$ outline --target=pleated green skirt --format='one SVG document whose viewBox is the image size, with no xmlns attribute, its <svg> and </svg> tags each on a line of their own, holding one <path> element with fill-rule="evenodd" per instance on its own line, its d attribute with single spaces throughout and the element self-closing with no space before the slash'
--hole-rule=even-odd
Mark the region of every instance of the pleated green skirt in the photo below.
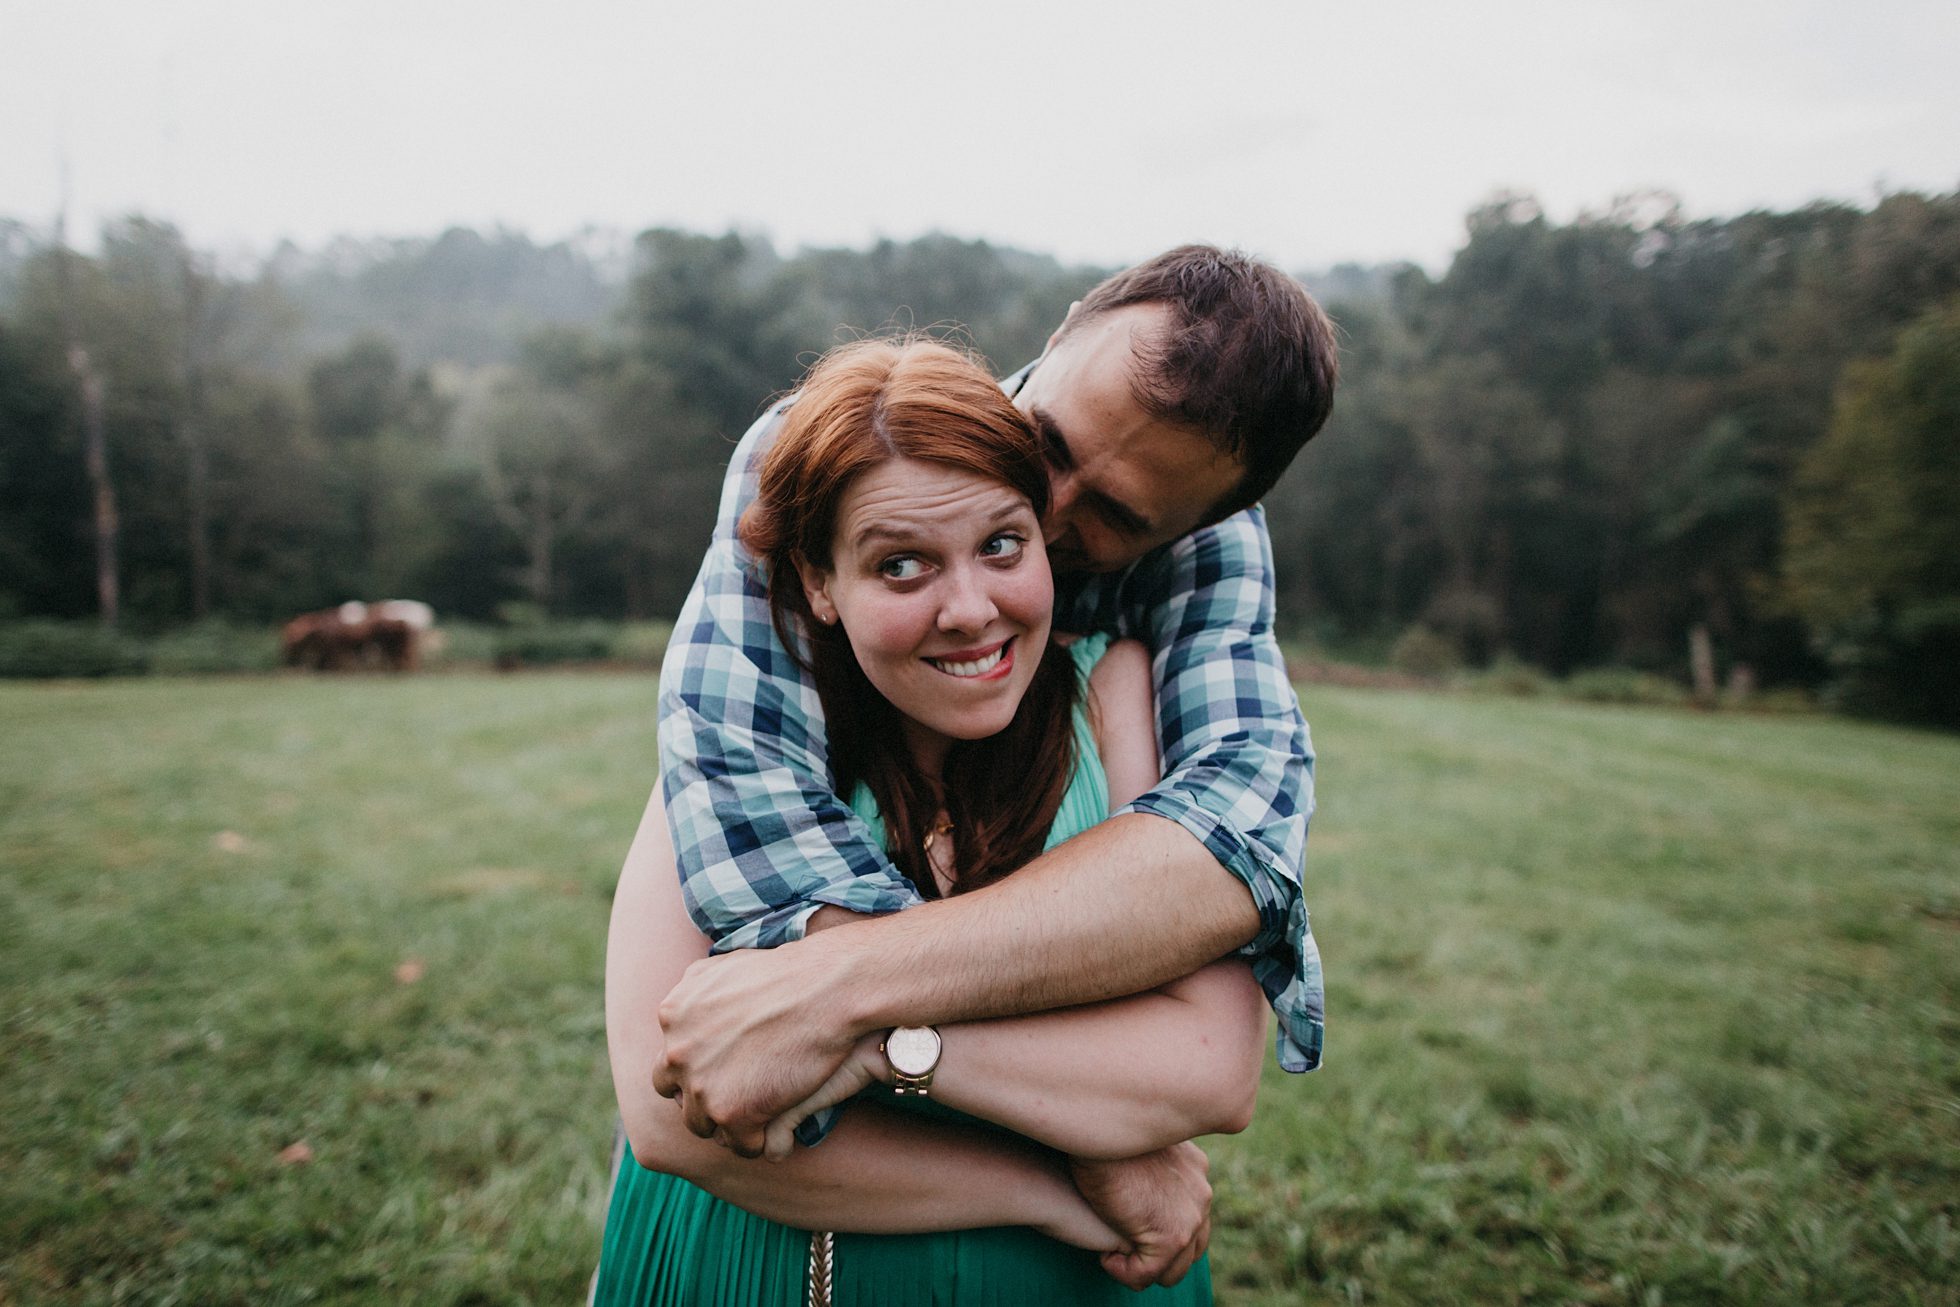
<svg viewBox="0 0 1960 1307">
<path fill-rule="evenodd" d="M 803 1307 L 810 1234 L 750 1214 L 678 1178 L 644 1169 L 628 1153 L 616 1178 L 605 1232 L 596 1300 L 600 1307 Z M 835 1237 L 833 1303 L 838 1307 L 1028 1307 L 1039 1304 L 1201 1307 L 1212 1302 L 1208 1263 L 1202 1258 L 1179 1285 L 1135 1294 L 1108 1277 L 1095 1256 L 1019 1226 L 916 1235 L 839 1234 Z"/>
</svg>

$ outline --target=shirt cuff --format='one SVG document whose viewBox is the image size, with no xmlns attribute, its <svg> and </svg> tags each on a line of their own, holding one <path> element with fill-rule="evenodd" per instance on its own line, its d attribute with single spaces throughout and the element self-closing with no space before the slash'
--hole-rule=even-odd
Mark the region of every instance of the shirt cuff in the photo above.
<svg viewBox="0 0 1960 1307">
<path fill-rule="evenodd" d="M 924 902 L 907 881 L 875 882 L 868 878 L 853 878 L 838 884 L 825 885 L 809 891 L 805 897 L 743 922 L 740 926 L 713 941 L 710 953 L 721 954 L 745 948 L 773 948 L 805 937 L 809 920 L 821 906 L 835 906 L 867 916 L 888 914 Z"/>
<path fill-rule="evenodd" d="M 1223 867 L 1246 885 L 1260 917 L 1259 935 L 1243 952 L 1267 951 L 1279 946 L 1292 952 L 1295 910 L 1301 899 L 1300 879 L 1282 866 L 1271 851 L 1180 790 L 1147 792 L 1121 811 L 1145 812 L 1175 822 L 1205 846 Z"/>
</svg>

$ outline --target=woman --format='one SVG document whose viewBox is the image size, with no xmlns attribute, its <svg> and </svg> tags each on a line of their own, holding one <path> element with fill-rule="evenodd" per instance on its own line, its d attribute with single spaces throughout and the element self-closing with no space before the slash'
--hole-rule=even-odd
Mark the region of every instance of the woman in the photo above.
<svg viewBox="0 0 1960 1307">
<path fill-rule="evenodd" d="M 1157 779 L 1147 658 L 1140 646 L 1092 637 L 1066 647 L 1049 639 L 1052 586 L 1039 529 L 1049 490 L 1034 433 L 986 373 L 943 345 L 866 341 L 831 354 L 812 371 L 762 467 L 759 498 L 743 521 L 743 543 L 770 567 L 772 609 L 786 648 L 802 649 L 824 705 L 836 783 L 926 897 L 964 892 L 994 880 L 1143 792 Z M 1188 1164 L 1192 1135 L 1244 1127 L 1261 1064 L 1264 1004 L 1243 963 L 1221 962 L 1160 991 L 1093 1007 L 946 1027 L 930 1113 L 886 1097 L 852 1103 L 829 1140 L 777 1164 L 743 1160 L 692 1136 L 648 1084 L 660 1037 L 651 1006 L 707 946 L 685 918 L 670 868 L 640 849 L 666 845 L 664 816 L 651 806 L 616 900 L 608 964 L 608 1025 L 617 1091 L 636 1159 L 622 1166 L 608 1225 L 599 1302 L 802 1302 L 809 1229 L 834 1229 L 837 1303 L 1132 1301 L 1103 1271 L 1121 1272 L 1125 1247 L 1077 1192 L 1101 1161 L 1172 1150 Z M 891 1072 L 870 1038 L 827 1088 L 834 1098 Z M 1200 1272 L 1154 1295 L 1167 1302 L 1209 1302 L 1208 1274 Z M 847 924 L 854 914 L 824 906 L 809 928 Z"/>
</svg>

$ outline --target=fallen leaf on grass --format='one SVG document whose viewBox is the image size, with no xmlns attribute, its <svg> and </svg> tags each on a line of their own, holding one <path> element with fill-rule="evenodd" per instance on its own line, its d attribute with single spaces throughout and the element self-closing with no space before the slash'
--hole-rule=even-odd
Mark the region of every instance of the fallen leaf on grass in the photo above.
<svg viewBox="0 0 1960 1307">
<path fill-rule="evenodd" d="M 314 1160 L 314 1153 L 309 1144 L 304 1141 L 297 1141 L 279 1152 L 277 1158 L 280 1164 L 291 1167 L 309 1164 Z"/>
<path fill-rule="evenodd" d="M 417 983 L 423 978 L 426 970 L 425 963 L 417 958 L 409 958 L 400 963 L 394 970 L 393 974 L 396 981 L 405 985 Z"/>
<path fill-rule="evenodd" d="M 214 838 L 214 845 L 219 851 L 231 854 L 243 853 L 248 847 L 248 839 L 237 831 L 225 830 L 218 833 Z"/>
</svg>

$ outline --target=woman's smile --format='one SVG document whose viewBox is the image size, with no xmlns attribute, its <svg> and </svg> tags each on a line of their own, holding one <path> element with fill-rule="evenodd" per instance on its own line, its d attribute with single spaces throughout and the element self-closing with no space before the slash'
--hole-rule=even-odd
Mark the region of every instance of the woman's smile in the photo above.
<svg viewBox="0 0 1960 1307">
<path fill-rule="evenodd" d="M 941 672 L 959 679 L 998 679 L 1011 673 L 1013 666 L 1012 648 L 1014 641 L 1011 637 L 990 647 L 927 658 L 925 660 Z"/>
</svg>

